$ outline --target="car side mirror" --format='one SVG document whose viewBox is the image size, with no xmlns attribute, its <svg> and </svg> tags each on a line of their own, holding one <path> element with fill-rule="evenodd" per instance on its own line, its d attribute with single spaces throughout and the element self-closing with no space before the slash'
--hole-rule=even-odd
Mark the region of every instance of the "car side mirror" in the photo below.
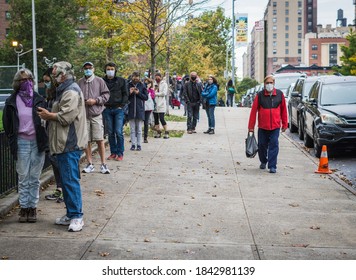
<svg viewBox="0 0 356 280">
<path fill-rule="evenodd" d="M 299 93 L 295 91 L 296 92 L 293 92 L 291 93 L 291 97 L 301 98 L 301 94 L 299 94 Z"/>
</svg>

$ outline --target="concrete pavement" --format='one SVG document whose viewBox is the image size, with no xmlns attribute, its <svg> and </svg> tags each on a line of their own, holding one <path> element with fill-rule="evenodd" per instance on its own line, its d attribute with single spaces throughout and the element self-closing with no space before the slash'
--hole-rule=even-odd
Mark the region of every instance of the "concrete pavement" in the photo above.
<svg viewBox="0 0 356 280">
<path fill-rule="evenodd" d="M 244 142 L 247 132 L 248 108 L 220 108 L 216 108 L 216 135 L 206 135 L 202 133 L 207 127 L 206 111 L 201 111 L 201 119 L 197 128 L 198 134 L 184 134 L 182 138 L 158 139 L 149 138 L 149 144 L 143 144 L 143 151 L 129 151 L 130 143 L 126 143 L 126 150 L 123 162 L 108 161 L 111 175 L 99 174 L 99 157 L 95 153 L 94 160 L 96 172 L 82 175 L 83 202 L 85 227 L 78 233 L 67 232 L 67 227 L 54 225 L 55 218 L 65 214 L 64 204 L 44 200 L 44 195 L 53 192 L 53 187 L 42 191 L 38 209 L 38 222 L 34 224 L 27 223 L 23 224 L 18 223 L 18 208 L 12 211 L 0 221 L 0 257 L 4 259 L 63 259 L 67 260 L 140 259 L 182 259 L 186 260 L 195 259 L 243 259 L 247 260 L 260 259 L 356 259 L 356 196 L 328 176 L 315 174 L 316 161 L 305 153 L 285 135 L 281 135 L 277 174 L 271 174 L 266 170 L 260 170 L 258 158 L 250 159 L 245 157 Z M 169 129 L 186 129 L 185 123 L 169 122 Z M 182 115 L 182 110 L 171 110 L 172 114 Z"/>
</svg>

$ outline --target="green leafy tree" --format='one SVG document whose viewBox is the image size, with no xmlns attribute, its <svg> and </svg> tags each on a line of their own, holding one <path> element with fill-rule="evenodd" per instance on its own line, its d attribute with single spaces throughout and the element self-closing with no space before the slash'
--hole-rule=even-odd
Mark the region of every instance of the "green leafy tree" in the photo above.
<svg viewBox="0 0 356 280">
<path fill-rule="evenodd" d="M 36 43 L 38 48 L 43 48 L 43 52 L 38 54 L 38 61 L 39 71 L 44 70 L 46 66 L 43 59 L 45 57 L 51 59 L 55 57 L 59 60 L 71 60 L 72 50 L 76 48 L 76 40 L 77 36 L 75 31 L 80 19 L 80 8 L 75 0 L 35 0 L 36 24 Z M 11 41 L 17 41 L 23 45 L 23 50 L 26 51 L 32 49 L 32 10 L 31 1 L 25 0 L 10 0 L 11 14 L 10 33 L 2 48 L 0 58 L 1 63 L 8 64 L 17 64 L 17 58 L 11 46 Z M 33 63 L 31 53 L 20 56 L 20 64 L 25 63 L 31 70 Z"/>
<path fill-rule="evenodd" d="M 245 94 L 247 90 L 254 87 L 259 84 L 258 81 L 255 80 L 250 78 L 244 78 L 243 80 L 236 85 L 236 89 L 238 94 L 241 95 Z"/>
<path fill-rule="evenodd" d="M 352 28 L 349 35 L 345 38 L 349 41 L 349 46 L 342 46 L 341 48 L 343 52 L 343 57 L 342 55 L 341 60 L 344 64 L 340 67 L 342 68 L 337 69 L 341 74 L 346 75 L 355 75 L 356 77 L 356 32 L 352 31 Z"/>
</svg>

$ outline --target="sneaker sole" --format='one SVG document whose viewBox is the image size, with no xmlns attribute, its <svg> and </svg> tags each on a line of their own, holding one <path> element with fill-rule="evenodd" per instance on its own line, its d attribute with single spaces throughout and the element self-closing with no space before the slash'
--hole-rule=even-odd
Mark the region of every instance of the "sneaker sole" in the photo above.
<svg viewBox="0 0 356 280">
<path fill-rule="evenodd" d="M 92 171 L 88 171 L 82 170 L 82 173 L 90 173 L 94 172 L 94 169 L 90 170 Z"/>
</svg>

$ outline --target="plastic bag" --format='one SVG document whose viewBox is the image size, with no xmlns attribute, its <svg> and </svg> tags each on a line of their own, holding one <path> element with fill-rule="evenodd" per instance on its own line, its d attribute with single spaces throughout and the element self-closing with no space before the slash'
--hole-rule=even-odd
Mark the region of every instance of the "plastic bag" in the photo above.
<svg viewBox="0 0 356 280">
<path fill-rule="evenodd" d="M 246 157 L 250 158 L 254 158 L 256 155 L 258 151 L 258 145 L 257 141 L 253 132 L 248 132 L 247 138 L 245 140 L 245 147 Z"/>
</svg>

